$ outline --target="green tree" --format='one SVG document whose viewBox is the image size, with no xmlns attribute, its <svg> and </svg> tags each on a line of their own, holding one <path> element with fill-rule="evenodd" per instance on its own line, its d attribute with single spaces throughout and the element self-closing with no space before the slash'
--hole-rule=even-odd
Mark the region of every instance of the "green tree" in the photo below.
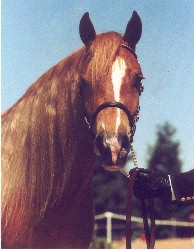
<svg viewBox="0 0 194 250">
<path fill-rule="evenodd" d="M 148 168 L 165 174 L 172 175 L 181 172 L 180 148 L 180 144 L 174 137 L 176 133 L 176 129 L 170 124 L 166 122 L 162 126 L 158 126 L 157 131 L 157 136 L 155 144 L 149 148 L 150 157 L 148 161 Z M 161 219 L 170 219 L 172 218 L 175 219 L 188 221 L 188 216 L 194 211 L 193 205 L 176 204 L 171 201 L 171 197 L 170 199 L 155 199 L 155 210 L 156 218 Z M 180 236 L 185 234 L 187 237 L 193 235 L 193 234 L 189 228 L 173 228 L 165 226 L 159 227 L 158 225 L 157 229 L 156 236 L 160 238 L 172 236 L 172 232 L 177 234 L 175 235 Z"/>
<path fill-rule="evenodd" d="M 125 213 L 126 205 L 126 201 L 128 185 L 128 181 L 127 177 L 122 174 L 118 171 L 119 172 L 112 172 L 104 170 L 102 167 L 96 167 L 94 172 L 93 185 L 94 202 L 96 215 L 97 214 L 98 214 L 108 211 L 116 213 Z"/>
<path fill-rule="evenodd" d="M 176 130 L 172 125 L 167 122 L 163 125 L 158 127 L 157 132 L 157 137 L 156 142 L 154 146 L 150 147 L 149 152 L 151 156 L 148 162 L 148 168 L 166 174 L 175 174 L 180 172 L 181 170 L 181 161 L 179 158 L 180 147 L 180 143 L 174 139 L 174 136 L 176 132 Z"/>
</svg>

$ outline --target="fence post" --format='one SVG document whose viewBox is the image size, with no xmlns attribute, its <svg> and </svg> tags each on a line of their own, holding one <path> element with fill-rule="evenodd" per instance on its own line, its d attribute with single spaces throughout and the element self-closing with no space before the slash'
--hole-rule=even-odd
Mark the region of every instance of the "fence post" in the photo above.
<svg viewBox="0 0 194 250">
<path fill-rule="evenodd" d="M 111 212 L 107 212 L 104 214 L 107 220 L 106 226 L 107 240 L 106 238 L 107 244 L 111 244 L 112 240 L 112 220 L 113 214 Z"/>
</svg>

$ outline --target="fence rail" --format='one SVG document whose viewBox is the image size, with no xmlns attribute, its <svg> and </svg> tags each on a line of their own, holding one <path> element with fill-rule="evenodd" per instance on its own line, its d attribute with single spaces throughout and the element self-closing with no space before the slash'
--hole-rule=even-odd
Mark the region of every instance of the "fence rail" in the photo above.
<svg viewBox="0 0 194 250">
<path fill-rule="evenodd" d="M 126 220 L 126 216 L 125 215 L 117 214 L 110 212 L 105 212 L 105 213 L 98 215 L 95 216 L 96 221 L 97 220 L 106 219 L 106 229 L 107 235 L 106 239 L 107 243 L 111 243 L 112 241 L 112 219 L 116 219 L 125 221 Z M 173 220 L 155 220 L 156 225 L 164 225 L 180 227 L 193 227 L 194 229 L 194 222 L 189 222 Z M 143 224 L 143 219 L 139 217 L 133 216 L 132 215 L 131 220 L 132 222 L 141 223 Z"/>
</svg>

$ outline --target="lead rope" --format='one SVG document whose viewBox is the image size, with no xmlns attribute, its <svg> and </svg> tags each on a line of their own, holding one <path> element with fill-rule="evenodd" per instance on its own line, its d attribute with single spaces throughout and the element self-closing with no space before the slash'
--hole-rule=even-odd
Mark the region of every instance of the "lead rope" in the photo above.
<svg viewBox="0 0 194 250">
<path fill-rule="evenodd" d="M 133 162 L 135 167 L 132 175 L 130 176 L 126 171 L 122 170 L 120 170 L 123 174 L 129 178 L 129 184 L 127 197 L 126 208 L 126 249 L 131 249 L 131 237 L 132 233 L 131 226 L 131 212 L 132 204 L 133 188 L 136 177 L 138 173 L 139 169 L 136 156 L 132 144 L 131 147 L 131 153 Z M 154 206 L 154 201 L 155 200 L 151 199 L 148 200 L 149 204 L 150 218 L 150 229 L 149 226 L 148 221 L 148 217 L 146 205 L 146 202 L 143 198 L 141 201 L 142 213 L 144 228 L 145 235 L 146 239 L 147 249 L 152 249 L 154 248 L 155 240 L 155 225 Z"/>
</svg>

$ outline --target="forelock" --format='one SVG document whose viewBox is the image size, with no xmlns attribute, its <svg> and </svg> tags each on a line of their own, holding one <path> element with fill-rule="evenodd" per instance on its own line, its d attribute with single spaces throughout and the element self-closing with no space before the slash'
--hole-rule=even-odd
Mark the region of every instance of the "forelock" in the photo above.
<svg viewBox="0 0 194 250">
<path fill-rule="evenodd" d="M 115 59 L 118 52 L 119 47 L 121 43 L 122 37 L 121 35 L 115 32 L 106 32 L 108 33 L 103 33 L 97 36 L 95 40 L 92 44 L 90 49 L 92 56 L 91 63 L 92 71 L 92 79 L 90 80 L 100 80 L 99 77 L 102 78 L 107 75 L 110 70 L 112 69 L 112 65 Z"/>
</svg>

